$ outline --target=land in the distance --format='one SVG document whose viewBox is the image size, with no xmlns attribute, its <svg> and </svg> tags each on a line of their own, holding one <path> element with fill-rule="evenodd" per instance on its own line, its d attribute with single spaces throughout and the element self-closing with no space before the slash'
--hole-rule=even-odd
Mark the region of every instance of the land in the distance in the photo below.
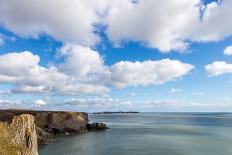
<svg viewBox="0 0 232 155">
<path fill-rule="evenodd" d="M 108 111 L 104 112 L 95 112 L 92 114 L 118 114 L 131 113 L 138 113 L 140 112 L 132 111 L 117 111 L 115 112 Z"/>
</svg>

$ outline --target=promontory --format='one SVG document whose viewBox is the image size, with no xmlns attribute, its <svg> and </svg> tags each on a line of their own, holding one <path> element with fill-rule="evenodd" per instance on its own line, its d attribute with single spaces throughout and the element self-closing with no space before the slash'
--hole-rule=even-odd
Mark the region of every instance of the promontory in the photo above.
<svg viewBox="0 0 232 155">
<path fill-rule="evenodd" d="M 58 135 L 63 135 L 75 133 L 81 133 L 94 130 L 104 130 L 109 128 L 103 123 L 89 123 L 88 114 L 84 112 L 74 112 L 52 111 L 45 111 L 23 110 L 0 110 L 0 154 L 9 155 L 38 155 L 38 145 L 43 144 L 48 144 L 52 140 L 53 136 Z"/>
</svg>

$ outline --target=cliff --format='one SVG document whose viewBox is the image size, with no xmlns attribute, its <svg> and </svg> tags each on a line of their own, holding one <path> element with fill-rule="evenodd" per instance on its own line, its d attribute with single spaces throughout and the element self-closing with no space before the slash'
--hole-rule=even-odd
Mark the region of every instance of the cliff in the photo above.
<svg viewBox="0 0 232 155">
<path fill-rule="evenodd" d="M 45 144 L 49 143 L 52 139 L 53 135 L 63 135 L 73 133 L 81 133 L 85 132 L 89 130 L 103 130 L 109 128 L 103 123 L 97 123 L 89 124 L 88 121 L 88 114 L 83 112 L 70 112 L 48 111 L 43 111 L 21 110 L 0 110 L 0 121 L 7 122 L 12 122 L 10 121 L 16 116 L 23 114 L 28 114 L 33 115 L 35 119 L 36 131 L 38 139 L 38 144 Z"/>
<path fill-rule="evenodd" d="M 0 110 L 0 121 L 7 122 L 11 121 L 13 118 L 15 116 L 23 114 L 29 114 L 34 116 L 35 118 L 35 123 L 38 127 L 49 131 L 50 132 L 54 132 L 54 134 L 61 134 L 67 132 L 85 132 L 86 130 L 86 125 L 88 122 L 88 114 L 83 112 L 69 112 L 49 111 L 43 111 L 23 110 Z"/>
<path fill-rule="evenodd" d="M 0 123 L 0 154 L 3 155 L 38 155 L 38 149 L 37 138 L 34 121 L 34 117 L 32 115 L 24 114 L 23 115 L 17 116 L 13 118 L 11 123 L 1 122 Z"/>
</svg>

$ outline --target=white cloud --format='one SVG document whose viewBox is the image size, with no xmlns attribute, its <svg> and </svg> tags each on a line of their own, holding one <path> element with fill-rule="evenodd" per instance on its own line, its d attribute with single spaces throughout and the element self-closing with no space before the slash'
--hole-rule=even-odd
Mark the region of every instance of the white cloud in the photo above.
<svg viewBox="0 0 232 155">
<path fill-rule="evenodd" d="M 61 72 L 54 66 L 48 68 L 42 67 L 38 64 L 40 60 L 39 56 L 31 54 L 33 53 L 26 51 L 19 53 L 11 53 L 5 54 L 0 56 L 0 83 L 11 83 L 14 87 L 11 92 L 20 93 L 45 93 L 54 91 L 55 92 L 63 94 L 79 94 L 83 93 L 98 94 L 104 93 L 110 90 L 103 86 L 87 84 L 79 82 L 75 77 L 69 76 Z"/>
<path fill-rule="evenodd" d="M 0 95 L 11 95 L 12 94 L 11 90 L 0 90 Z"/>
<path fill-rule="evenodd" d="M 156 0 L 142 0 L 135 3 L 130 0 L 124 0 L 122 1 L 114 1 L 109 10 L 109 13 L 106 19 L 106 22 L 108 25 L 107 33 L 110 39 L 114 42 L 119 43 L 124 40 L 127 41 L 127 40 L 138 41 L 145 43 L 149 47 L 157 48 L 163 52 L 169 52 L 170 50 L 183 51 L 188 47 L 188 43 L 184 41 L 184 37 L 183 33 L 189 29 L 189 26 L 192 26 L 192 23 L 196 23 L 199 17 L 199 8 L 196 6 L 200 3 L 199 0 L 174 0 L 170 1 L 166 0 L 162 1 Z"/>
<path fill-rule="evenodd" d="M 228 56 L 232 55 L 232 46 L 229 46 L 224 49 L 224 54 Z"/>
<path fill-rule="evenodd" d="M 142 62 L 136 62 L 122 61 L 110 66 L 104 65 L 104 59 L 100 56 L 98 52 L 87 47 L 81 46 L 74 44 L 65 44 L 59 51 L 59 56 L 64 57 L 64 62 L 48 67 L 43 67 L 39 65 L 40 57 L 28 51 L 17 53 L 16 52 L 0 55 L 0 83 L 8 83 L 12 85 L 11 93 L 52 93 L 77 95 L 82 94 L 103 94 L 109 92 L 111 87 L 123 88 L 129 86 L 142 86 L 162 84 L 168 81 L 171 81 L 180 78 L 191 71 L 194 67 L 194 66 L 175 60 L 165 59 L 157 61 L 152 61 L 150 60 Z"/>
<path fill-rule="evenodd" d="M 46 33 L 61 41 L 67 41 L 74 42 L 86 45 L 92 45 L 99 41 L 99 37 L 93 32 L 97 29 L 93 26 L 101 21 L 100 16 L 103 12 L 105 10 L 106 2 L 105 0 L 78 0 L 80 1 L 72 0 L 67 1 L 65 0 L 52 0 L 48 1 L 44 0 L 23 0 L 19 1 L 5 0 L 0 0 L 0 23 L 2 23 L 5 28 L 18 35 L 24 37 L 32 36 L 33 37 L 37 37 L 41 34 Z"/>
<path fill-rule="evenodd" d="M 232 12 L 231 10 L 232 0 L 228 0 L 208 3 L 207 5 L 203 5 L 200 0 L 171 0 L 173 1 L 165 0 L 161 1 L 157 0 L 141 0 L 136 2 L 136 3 L 130 0 L 125 0 L 121 1 L 113 1 L 107 17 L 106 18 L 106 22 L 108 25 L 107 33 L 110 40 L 117 44 L 119 44 L 124 41 L 138 41 L 143 43 L 149 47 L 157 48 L 163 52 L 168 52 L 171 50 L 182 52 L 188 48 L 189 43 L 193 41 L 198 42 L 218 41 L 232 34 L 232 21 L 230 20 Z"/>
<path fill-rule="evenodd" d="M 34 103 L 36 106 L 41 107 L 46 105 L 47 104 L 44 100 L 40 99 L 36 100 L 35 99 Z"/>
<path fill-rule="evenodd" d="M 97 51 L 95 51 L 88 47 L 84 47 L 79 45 L 67 43 L 60 49 L 59 54 L 60 56 L 64 56 L 65 58 L 65 63 L 59 65 L 59 70 L 71 76 L 76 77 L 80 80 L 84 82 L 93 83 L 93 82 L 97 83 L 106 82 L 110 80 L 110 72 L 108 66 L 104 65 L 104 61 L 103 59 Z"/>
<path fill-rule="evenodd" d="M 205 70 L 212 76 L 217 76 L 223 74 L 230 73 L 231 75 L 232 71 L 232 64 L 227 63 L 224 61 L 216 61 L 211 64 L 209 64 L 205 66 Z"/>
<path fill-rule="evenodd" d="M 18 108 L 23 108 L 21 107 L 22 105 L 22 101 L 20 100 L 15 101 L 10 99 L 0 99 L 0 108 L 2 109 L 6 109 L 15 108 L 13 109 Z"/>
<path fill-rule="evenodd" d="M 169 91 L 169 93 L 170 93 L 174 94 L 182 91 L 182 89 L 171 88 Z"/>
<path fill-rule="evenodd" d="M 131 97 L 137 96 L 135 95 L 137 94 L 133 92 L 129 92 L 131 93 L 126 94 L 126 96 Z"/>
<path fill-rule="evenodd" d="M 9 106 L 14 104 L 14 102 L 9 100 L 0 100 L 0 106 Z"/>
<path fill-rule="evenodd" d="M 196 28 L 190 37 L 194 38 L 191 40 L 196 41 L 217 41 L 229 36 L 232 34 L 232 23 L 230 15 L 232 12 L 231 7 L 230 7 L 232 4 L 232 0 L 223 0 L 225 1 L 218 0 L 218 2 L 212 2 L 206 5 L 203 10 L 204 13 L 202 17 L 202 21 L 196 26 Z"/>
<path fill-rule="evenodd" d="M 75 106 L 80 109 L 82 108 L 94 111 L 99 110 L 103 111 L 106 110 L 121 110 L 130 109 L 133 105 L 131 101 L 126 100 L 122 100 L 116 99 L 109 97 L 95 97 L 97 98 L 81 99 L 75 99 L 67 100 L 64 102 L 64 106 L 71 105 L 75 107 Z"/>
<path fill-rule="evenodd" d="M 93 25 L 105 25 L 108 39 L 118 45 L 122 42 L 131 41 L 137 41 L 149 47 L 156 48 L 163 52 L 168 52 L 172 50 L 182 52 L 188 47 L 191 42 L 200 42 L 217 41 L 229 36 L 232 34 L 232 23 L 230 15 L 232 14 L 231 8 L 232 0 L 228 0 L 208 3 L 207 5 L 203 5 L 201 0 L 165 0 L 161 1 L 157 0 L 141 0 L 137 1 L 129 0 L 81 0 L 77 1 L 73 0 L 66 1 L 62 0 L 57 1 L 53 0 L 48 1 L 44 0 L 22 0 L 17 2 L 10 0 L 0 0 L 0 23 L 8 30 L 22 37 L 37 37 L 44 33 L 64 42 L 71 42 L 78 43 L 82 45 L 94 45 L 100 40 L 100 36 L 94 32 L 103 30 Z"/>
<path fill-rule="evenodd" d="M 192 106 L 194 104 L 189 104 L 189 102 L 176 100 L 156 100 L 152 101 L 145 101 L 145 102 L 141 104 L 141 108 L 148 109 L 149 109 L 162 106 L 165 107 L 175 108 L 186 107 Z"/>
<path fill-rule="evenodd" d="M 33 69 L 39 66 L 37 66 L 37 65 L 40 60 L 39 56 L 31 54 L 33 53 L 26 51 L 25 52 L 19 53 L 11 53 L 5 54 L 0 56 L 0 70 L 1 75 L 5 75 L 5 77 L 9 76 L 9 80 L 10 82 L 10 77 L 16 76 L 22 74 L 23 74 L 28 71 L 28 69 L 34 70 Z M 28 61 L 25 61 L 26 60 Z"/>
<path fill-rule="evenodd" d="M 174 80 L 178 78 L 180 78 L 191 71 L 194 67 L 192 65 L 181 62 L 177 60 L 164 59 L 162 60 L 156 61 L 152 61 L 148 60 L 148 61 L 141 62 L 135 61 L 137 62 L 122 61 L 115 64 L 111 66 L 112 77 L 112 81 L 115 86 L 119 88 L 123 88 L 127 86 L 138 86 L 140 85 L 145 86 L 155 84 L 155 85 L 162 84 L 168 81 Z"/>
<path fill-rule="evenodd" d="M 142 85 L 144 86 L 152 84 L 161 84 L 174 79 L 182 76 L 192 70 L 194 66 L 187 64 L 183 63 L 179 61 L 175 60 L 164 59 L 159 61 L 152 61 L 136 62 L 122 61 L 115 64 L 111 66 L 104 65 L 104 61 L 97 51 L 95 51 L 89 48 L 73 44 L 67 44 L 60 49 L 59 54 L 65 56 L 65 63 L 59 65 L 59 70 L 69 75 L 78 78 L 79 81 L 86 83 L 90 83 L 105 84 L 110 85 L 112 84 L 118 88 L 122 88 L 131 85 L 135 86 Z"/>
<path fill-rule="evenodd" d="M 49 93 L 49 91 L 50 91 L 48 87 L 44 86 L 31 86 L 25 85 L 21 85 L 16 87 L 15 87 L 11 89 L 11 92 L 14 93 L 42 93 L 46 94 L 44 93 Z"/>
</svg>

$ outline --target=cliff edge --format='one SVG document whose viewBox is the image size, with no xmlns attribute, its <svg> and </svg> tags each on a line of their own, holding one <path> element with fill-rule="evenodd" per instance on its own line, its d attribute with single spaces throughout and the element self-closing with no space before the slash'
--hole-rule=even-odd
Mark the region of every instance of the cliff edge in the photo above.
<svg viewBox="0 0 232 155">
<path fill-rule="evenodd" d="M 15 116 L 18 116 L 22 114 L 29 114 L 33 116 L 34 116 L 35 122 L 35 127 L 37 135 L 38 144 L 48 144 L 52 139 L 53 135 L 64 135 L 74 133 L 81 133 L 89 131 L 98 130 L 104 130 L 109 128 L 103 123 L 96 123 L 90 124 L 88 118 L 88 113 L 82 112 L 74 112 L 52 111 L 44 111 L 22 110 L 0 110 L 0 121 L 10 123 Z"/>
<path fill-rule="evenodd" d="M 4 122 L 0 122 L 0 154 L 3 155 L 38 155 L 38 150 L 37 137 L 35 128 L 36 128 L 34 121 L 34 117 L 31 115 L 27 114 L 23 114 L 19 116 L 16 116 L 13 118 L 11 123 Z"/>
</svg>

